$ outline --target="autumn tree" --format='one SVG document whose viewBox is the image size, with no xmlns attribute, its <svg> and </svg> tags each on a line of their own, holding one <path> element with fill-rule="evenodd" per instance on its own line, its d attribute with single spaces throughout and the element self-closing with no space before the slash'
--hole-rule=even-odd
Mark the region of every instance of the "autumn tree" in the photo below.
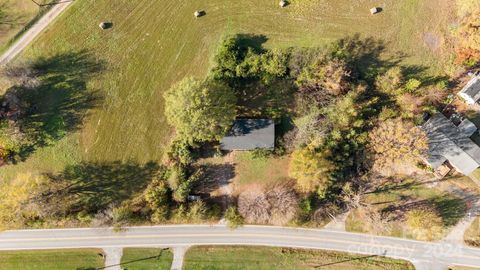
<svg viewBox="0 0 480 270">
<path fill-rule="evenodd" d="M 478 8 L 468 14 L 461 20 L 460 25 L 457 31 L 458 46 L 457 51 L 457 60 L 462 63 L 470 64 L 474 64 L 480 61 L 480 6 Z"/>
<path fill-rule="evenodd" d="M 427 207 L 422 209 L 414 209 L 407 212 L 406 217 L 406 223 L 409 231 L 416 239 L 421 240 L 433 240 L 438 238 L 442 234 L 443 230 L 443 221 L 441 217 L 435 209 L 431 207 Z"/>
<path fill-rule="evenodd" d="M 369 137 L 370 141 L 369 149 L 373 157 L 374 167 L 375 170 L 380 171 L 386 168 L 391 168 L 397 161 L 410 162 L 414 162 L 424 155 L 428 147 L 428 142 L 425 132 L 408 121 L 396 118 L 398 119 L 391 119 L 381 123 L 370 132 Z"/>
<path fill-rule="evenodd" d="M 192 78 L 186 78 L 173 86 L 166 92 L 164 96 L 166 103 L 165 113 L 168 121 L 175 129 L 179 136 L 190 142 L 201 141 L 219 140 L 228 130 L 236 116 L 236 98 L 232 90 L 227 86 L 217 81 L 199 81 Z"/>
<path fill-rule="evenodd" d="M 323 194 L 327 187 L 330 180 L 330 174 L 333 167 L 332 163 L 327 159 L 328 155 L 328 151 L 318 151 L 312 147 L 304 147 L 293 152 L 291 158 L 289 166 L 289 176 L 296 180 L 297 182 L 298 189 L 303 192 L 312 192 L 316 191 L 320 194 Z"/>
<path fill-rule="evenodd" d="M 299 89 L 299 92 L 303 99 L 309 99 L 320 105 L 326 105 L 335 97 L 346 93 L 350 90 L 351 76 L 351 71 L 347 64 L 344 60 L 334 58 L 330 60 L 328 57 L 322 56 L 318 60 L 304 68 L 297 78 L 296 83 Z"/>
</svg>

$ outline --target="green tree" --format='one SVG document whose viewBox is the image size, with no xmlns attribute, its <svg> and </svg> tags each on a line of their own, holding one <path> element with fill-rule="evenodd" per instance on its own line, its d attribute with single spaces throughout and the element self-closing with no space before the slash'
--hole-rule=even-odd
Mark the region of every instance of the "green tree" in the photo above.
<svg viewBox="0 0 480 270">
<path fill-rule="evenodd" d="M 165 113 L 168 121 L 175 129 L 179 136 L 189 142 L 219 140 L 227 132 L 236 116 L 236 98 L 232 90 L 227 86 L 217 81 L 206 81 L 202 82 L 191 78 L 186 78 L 176 84 L 167 91 L 164 96 L 166 103 Z"/>
<path fill-rule="evenodd" d="M 156 223 L 161 222 L 166 220 L 168 215 L 169 209 L 169 192 L 167 183 L 162 178 L 158 177 L 153 179 L 151 183 L 148 186 L 145 192 L 145 200 L 152 211 L 151 220 Z"/>
<path fill-rule="evenodd" d="M 393 95 L 397 95 L 399 92 L 401 88 L 404 83 L 405 78 L 404 80 L 402 69 L 399 67 L 393 67 L 385 72 L 384 74 L 380 75 L 377 77 L 375 82 L 377 89 L 387 94 Z"/>
</svg>

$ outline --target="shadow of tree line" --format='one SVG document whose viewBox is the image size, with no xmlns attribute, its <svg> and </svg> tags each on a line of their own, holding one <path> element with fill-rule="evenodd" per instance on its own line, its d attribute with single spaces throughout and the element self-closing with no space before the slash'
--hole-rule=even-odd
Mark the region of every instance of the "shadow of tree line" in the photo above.
<svg viewBox="0 0 480 270">
<path fill-rule="evenodd" d="M 154 162 L 150 162 L 143 165 L 132 162 L 123 163 L 118 161 L 113 162 L 86 162 L 71 166 L 66 167 L 63 172 L 56 174 L 46 174 L 46 179 L 37 191 L 33 192 L 29 203 L 35 205 L 39 215 L 43 218 L 64 218 L 81 212 L 87 214 L 95 214 L 108 208 L 108 207 L 117 206 L 123 201 L 134 197 L 145 190 L 145 189 L 152 179 L 160 170 L 160 166 Z"/>
<path fill-rule="evenodd" d="M 18 84 L 8 89 L 6 93 L 13 92 L 27 107 L 16 121 L 21 131 L 28 140 L 22 146 L 19 155 L 21 160 L 24 160 L 37 149 L 51 144 L 64 137 L 67 133 L 76 131 L 81 127 L 83 119 L 88 115 L 88 110 L 97 107 L 102 99 L 98 91 L 87 89 L 88 81 L 99 74 L 105 69 L 102 61 L 95 60 L 93 56 L 86 51 L 59 54 L 46 58 L 38 58 L 26 65 L 32 70 L 30 74 L 36 78 L 29 78 L 37 82 L 32 85 Z"/>
</svg>

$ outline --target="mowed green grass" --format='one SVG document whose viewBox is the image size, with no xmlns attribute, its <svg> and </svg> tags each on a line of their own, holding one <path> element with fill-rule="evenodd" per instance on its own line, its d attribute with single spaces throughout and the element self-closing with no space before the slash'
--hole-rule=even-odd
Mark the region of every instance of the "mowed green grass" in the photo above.
<svg viewBox="0 0 480 270">
<path fill-rule="evenodd" d="M 279 8 L 277 0 L 199 0 L 193 1 L 173 0 L 169 1 L 131 0 L 76 0 L 74 4 L 30 46 L 21 59 L 48 58 L 59 54 L 85 51 L 104 64 L 105 69 L 92 79 L 85 82 L 89 91 L 96 91 L 103 97 L 97 108 L 91 110 L 80 131 L 70 134 L 55 145 L 39 150 L 19 165 L 2 167 L 1 180 L 9 181 L 19 173 L 53 171 L 79 160 L 94 161 L 111 161 L 115 160 L 143 162 L 160 160 L 164 149 L 172 134 L 172 129 L 166 124 L 162 94 L 174 83 L 186 76 L 204 77 L 212 67 L 214 54 L 219 43 L 225 36 L 238 33 L 263 35 L 267 37 L 266 47 L 318 46 L 346 36 L 359 33 L 363 36 L 384 40 L 386 49 L 383 54 L 385 58 L 402 54 L 401 60 L 404 64 L 424 66 L 430 68 L 428 72 L 437 73 L 443 70 L 439 58 L 443 57 L 442 50 L 433 50 L 424 44 L 423 35 L 428 32 L 440 35 L 448 30 L 447 16 L 443 16 L 452 0 L 388 0 L 382 1 L 383 12 L 374 16 L 368 12 L 371 7 L 378 5 L 378 1 L 370 0 L 324 0 L 292 1 L 288 8 Z M 97 25 L 103 21 L 113 22 L 113 29 L 102 31 Z M 203 9 L 208 14 L 201 18 L 194 18 L 193 11 Z"/>
<path fill-rule="evenodd" d="M 289 156 L 279 157 L 254 157 L 252 152 L 237 152 L 234 158 L 236 176 L 235 181 L 236 188 L 242 189 L 242 188 L 252 184 L 268 184 L 287 179 L 288 175 Z"/>
<path fill-rule="evenodd" d="M 266 247 L 223 247 L 194 247 L 188 250 L 184 259 L 184 270 L 213 270 L 217 269 L 228 270 L 265 270 L 269 269 L 276 270 L 283 269 L 287 270 L 294 269 L 321 269 L 338 270 L 342 269 L 373 270 L 379 269 L 388 270 L 398 269 L 399 270 L 414 269 L 413 265 L 405 261 L 386 258 L 327 251 L 308 250 Z"/>
<path fill-rule="evenodd" d="M 104 266 L 104 261 L 102 257 L 98 255 L 102 250 L 86 249 L 70 250 L 66 249 L 64 250 L 44 250 L 22 251 L 4 251 L 0 252 L 0 270 L 11 270 L 15 269 L 30 270 L 61 270 L 84 269 L 96 269 Z"/>
<path fill-rule="evenodd" d="M 37 15 L 40 10 L 39 6 L 30 0 L 0 0 L 0 7 L 3 12 L 6 16 L 0 18 L 0 52 L 4 51 L 8 45 L 10 40 Z M 45 1 L 41 0 L 38 3 L 42 3 Z"/>
<path fill-rule="evenodd" d="M 122 269 L 137 270 L 166 270 L 170 269 L 173 258 L 173 253 L 169 250 L 163 250 L 155 248 L 125 248 L 123 251 L 123 255 L 121 260 L 122 264 Z"/>
</svg>

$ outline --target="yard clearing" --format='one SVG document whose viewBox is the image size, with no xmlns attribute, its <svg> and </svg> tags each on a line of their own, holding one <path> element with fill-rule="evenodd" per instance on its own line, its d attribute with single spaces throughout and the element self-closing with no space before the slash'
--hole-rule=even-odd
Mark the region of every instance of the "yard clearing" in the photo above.
<svg viewBox="0 0 480 270">
<path fill-rule="evenodd" d="M 157 248 L 126 248 L 123 250 L 123 254 L 121 262 L 123 268 L 131 270 L 147 270 L 151 269 L 160 270 L 169 270 L 173 259 L 173 253 L 169 250 L 164 250 Z"/>
<path fill-rule="evenodd" d="M 390 270 L 399 269 L 414 269 L 413 265 L 405 261 L 373 256 L 356 255 L 345 253 L 326 251 L 265 247 L 244 247 L 240 246 L 230 247 L 215 247 L 204 246 L 200 247 L 193 247 L 187 251 L 184 261 L 184 270 L 215 269 L 253 269 L 257 270 L 278 269 L 315 269 L 319 268 L 324 269 L 366 269 L 372 270 L 379 269 Z"/>
<path fill-rule="evenodd" d="M 463 198 L 458 197 L 431 185 L 433 183 L 425 183 L 409 179 L 398 182 L 388 182 L 366 195 L 366 202 L 379 212 L 388 221 L 386 225 L 380 228 L 366 221 L 363 211 L 357 210 L 353 210 L 348 217 L 346 221 L 346 227 L 347 231 L 362 232 L 398 237 L 415 238 L 407 228 L 405 222 L 405 214 L 409 211 L 415 209 L 421 209 L 429 206 L 435 209 L 443 220 L 443 229 L 441 234 L 435 236 L 435 240 L 440 240 L 448 233 L 449 229 L 457 223 L 466 214 L 467 206 Z"/>
<path fill-rule="evenodd" d="M 43 250 L 21 251 L 4 251 L 0 252 L 0 270 L 10 270 L 14 269 L 33 270 L 56 270 L 79 269 L 96 269 L 104 266 L 104 259 L 99 255 L 103 251 L 94 249 L 64 249 L 62 250 Z"/>
<path fill-rule="evenodd" d="M 176 0 L 168 1 L 123 1 L 114 5 L 108 0 L 77 0 L 58 20 L 41 35 L 23 55 L 20 60 L 57 57 L 57 61 L 70 61 L 63 55 L 74 54 L 84 57 L 88 56 L 105 67 L 93 77 L 78 82 L 78 86 L 84 87 L 85 91 L 97 93 L 102 99 L 82 117 L 82 126 L 48 147 L 38 149 L 23 163 L 1 167 L 0 181 L 10 181 L 22 173 L 54 172 L 66 166 L 80 161 L 93 162 L 130 161 L 141 163 L 160 160 L 165 146 L 171 137 L 172 131 L 165 120 L 162 94 L 174 83 L 187 76 L 204 77 L 212 66 L 212 58 L 219 43 L 225 36 L 237 33 L 264 35 L 266 48 L 309 47 L 323 45 L 333 40 L 358 33 L 365 37 L 383 40 L 385 49 L 381 57 L 398 59 L 402 64 L 415 65 L 419 71 L 431 74 L 443 74 L 442 64 L 447 57 L 442 50 L 432 50 L 423 40 L 425 33 L 446 34 L 450 23 L 449 8 L 453 0 L 428 1 L 412 0 L 404 1 L 384 0 L 383 12 L 373 16 L 369 14 L 369 9 L 378 3 L 372 0 L 362 0 L 353 2 L 349 0 L 327 1 L 323 0 L 293 1 L 287 8 L 281 9 L 278 4 L 269 0 L 248 0 L 240 2 L 232 0 L 213 1 L 201 0 L 193 2 Z M 97 25 L 103 21 L 113 22 L 113 29 L 101 30 Z M 192 12 L 198 9 L 206 10 L 206 16 L 196 19 Z M 49 103 L 59 98 L 52 95 Z M 65 75 L 64 80 L 68 80 L 70 75 Z"/>
</svg>

